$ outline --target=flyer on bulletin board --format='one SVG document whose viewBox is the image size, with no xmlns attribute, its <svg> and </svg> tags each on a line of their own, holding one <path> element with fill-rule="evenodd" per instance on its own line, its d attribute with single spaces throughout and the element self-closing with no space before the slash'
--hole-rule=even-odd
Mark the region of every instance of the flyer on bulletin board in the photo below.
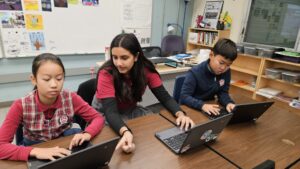
<svg viewBox="0 0 300 169">
<path fill-rule="evenodd" d="M 68 0 L 68 4 L 76 5 L 79 4 L 79 0 Z"/>
<path fill-rule="evenodd" d="M 39 6 L 38 5 L 38 1 L 36 0 L 25 0 L 23 1 L 25 9 L 26 10 L 33 10 L 37 11 Z"/>
<path fill-rule="evenodd" d="M 31 30 L 43 30 L 43 22 L 42 15 L 35 15 L 31 14 L 27 14 L 25 15 L 26 29 Z"/>
<path fill-rule="evenodd" d="M 38 51 L 45 50 L 45 42 L 43 32 L 30 32 L 29 34 L 31 45 L 33 51 Z"/>
<path fill-rule="evenodd" d="M 23 12 L 0 12 L 0 19 L 2 26 L 2 28 L 25 28 L 25 25 Z"/>
<path fill-rule="evenodd" d="M 22 10 L 22 5 L 21 0 L 0 0 L 0 10 L 13 10 L 11 11 L 15 10 L 20 11 Z"/>
</svg>

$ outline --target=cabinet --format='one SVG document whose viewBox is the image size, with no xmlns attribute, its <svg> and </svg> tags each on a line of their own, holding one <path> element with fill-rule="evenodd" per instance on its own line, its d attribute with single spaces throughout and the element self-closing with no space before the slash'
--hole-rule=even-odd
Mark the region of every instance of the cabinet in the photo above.
<svg viewBox="0 0 300 169">
<path fill-rule="evenodd" d="M 262 100 L 266 97 L 261 96 L 256 93 L 259 89 L 267 87 L 283 91 L 283 95 L 294 98 L 299 97 L 300 87 L 300 83 L 292 83 L 279 79 L 273 79 L 266 76 L 265 71 L 268 68 L 282 68 L 296 71 L 300 71 L 300 64 L 278 60 L 267 58 L 259 57 L 251 55 L 243 54 L 238 54 L 238 56 L 231 66 L 231 78 L 232 80 L 231 85 L 230 92 L 236 92 L 248 95 L 255 99 Z M 281 102 L 283 100 L 278 100 Z"/>
<path fill-rule="evenodd" d="M 192 49 L 207 48 L 212 48 L 217 41 L 221 38 L 229 38 L 230 34 L 230 30 L 218 30 L 199 28 L 189 28 L 187 42 L 187 51 L 194 50 Z"/>
</svg>

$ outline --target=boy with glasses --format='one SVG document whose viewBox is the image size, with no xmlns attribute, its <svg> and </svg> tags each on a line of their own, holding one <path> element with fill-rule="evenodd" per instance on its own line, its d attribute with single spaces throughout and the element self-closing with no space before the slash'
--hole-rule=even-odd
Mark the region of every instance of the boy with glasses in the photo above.
<svg viewBox="0 0 300 169">
<path fill-rule="evenodd" d="M 180 103 L 205 112 L 210 115 L 218 115 L 220 110 L 219 105 L 215 104 L 205 104 L 204 101 L 213 100 L 217 96 L 220 104 L 225 107 L 228 112 L 230 112 L 234 109 L 235 105 L 233 101 L 230 97 L 228 93 L 229 88 L 230 84 L 231 75 L 229 67 L 237 57 L 237 49 L 235 43 L 229 39 L 220 39 L 214 46 L 210 52 L 209 59 L 192 68 L 185 76 L 185 80 L 182 87 L 180 98 Z"/>
</svg>

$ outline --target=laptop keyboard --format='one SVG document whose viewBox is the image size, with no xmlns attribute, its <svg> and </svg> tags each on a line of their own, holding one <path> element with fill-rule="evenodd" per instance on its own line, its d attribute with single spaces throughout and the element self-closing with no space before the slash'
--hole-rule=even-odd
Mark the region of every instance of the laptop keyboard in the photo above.
<svg viewBox="0 0 300 169">
<path fill-rule="evenodd" d="M 71 152 L 72 154 L 79 151 L 91 146 L 92 146 L 92 143 L 89 141 L 85 141 L 81 144 L 83 145 L 79 145 L 74 147 L 73 146 Z"/>
<path fill-rule="evenodd" d="M 186 133 L 181 133 L 181 134 L 173 136 L 169 138 L 162 140 L 174 150 L 179 150 L 181 147 L 188 134 Z"/>
<path fill-rule="evenodd" d="M 228 114 L 230 113 L 225 110 L 225 109 L 221 109 L 219 112 L 219 115 L 210 114 L 210 115 L 205 112 L 204 111 L 205 115 L 206 115 L 210 118 L 208 119 L 215 119 L 223 116 Z"/>
</svg>

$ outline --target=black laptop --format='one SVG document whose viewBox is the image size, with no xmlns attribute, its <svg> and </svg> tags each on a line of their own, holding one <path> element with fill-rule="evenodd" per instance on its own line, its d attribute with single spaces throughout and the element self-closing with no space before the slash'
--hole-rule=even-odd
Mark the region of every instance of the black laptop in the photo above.
<svg viewBox="0 0 300 169">
<path fill-rule="evenodd" d="M 229 124 L 239 123 L 246 122 L 256 121 L 274 102 L 272 101 L 265 101 L 267 102 L 248 103 L 241 104 L 237 104 L 232 112 L 233 114 L 233 116 L 230 121 Z M 220 115 L 212 115 L 214 114 L 208 115 L 207 113 L 203 112 L 206 115 L 211 119 L 214 119 L 227 114 L 230 113 L 225 110 L 227 109 L 221 109 L 220 111 Z"/>
<path fill-rule="evenodd" d="M 225 127 L 232 117 L 232 114 L 228 114 L 210 121 L 209 121 L 205 123 L 199 124 L 192 128 L 187 131 L 180 130 L 178 127 L 175 127 L 168 129 L 155 133 L 156 138 L 157 138 L 164 144 L 174 152 L 177 154 L 180 154 L 185 152 L 192 148 L 197 147 L 207 142 L 214 141 L 217 137 Z"/>
<path fill-rule="evenodd" d="M 75 152 L 72 148 L 72 152 L 71 155 L 61 158 L 56 159 L 55 161 L 43 160 L 39 160 L 35 158 L 33 158 L 29 159 L 28 163 L 28 169 L 83 169 L 97 169 L 102 167 L 107 166 L 112 156 L 119 139 L 119 137 L 117 137 L 113 139 L 102 143 L 101 144 L 91 145 L 90 142 L 86 142 L 83 146 L 80 146 L 80 151 L 77 146 L 77 148 L 75 148 Z"/>
</svg>

